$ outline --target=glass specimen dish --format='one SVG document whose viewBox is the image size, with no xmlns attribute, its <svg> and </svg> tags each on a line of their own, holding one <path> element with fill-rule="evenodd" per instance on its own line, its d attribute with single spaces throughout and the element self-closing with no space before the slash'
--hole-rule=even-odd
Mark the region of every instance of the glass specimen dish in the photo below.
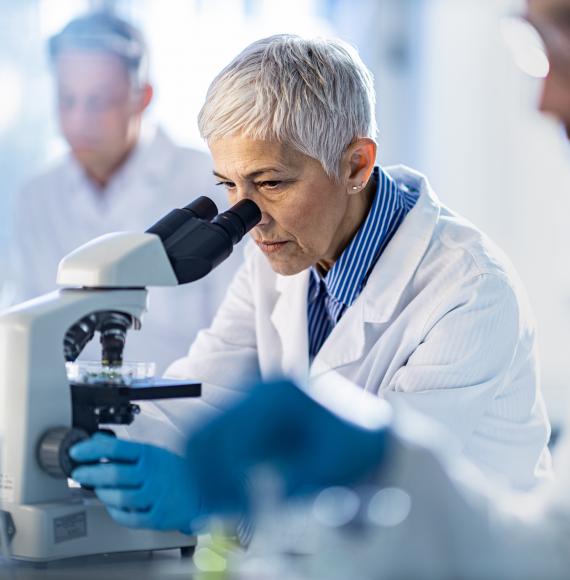
<svg viewBox="0 0 570 580">
<path fill-rule="evenodd" d="M 135 385 L 143 382 L 147 384 L 153 380 L 155 375 L 155 362 L 125 362 L 120 366 L 108 366 L 96 361 L 76 361 L 76 362 L 66 362 L 67 377 L 70 382 L 97 385 L 103 384 L 120 385 Z"/>
</svg>

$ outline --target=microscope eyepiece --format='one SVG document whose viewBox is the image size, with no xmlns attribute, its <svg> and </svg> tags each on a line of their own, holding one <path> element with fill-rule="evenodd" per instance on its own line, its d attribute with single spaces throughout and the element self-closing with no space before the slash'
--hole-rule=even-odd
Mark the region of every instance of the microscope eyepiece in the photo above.
<svg viewBox="0 0 570 580">
<path fill-rule="evenodd" d="M 184 207 L 183 210 L 191 212 L 197 218 L 210 221 L 217 215 L 218 211 L 216 204 L 209 198 L 205 196 L 200 196 Z"/>
<path fill-rule="evenodd" d="M 186 222 L 193 218 L 209 221 L 213 219 L 217 214 L 218 210 L 214 202 L 206 196 L 200 196 L 182 209 L 177 208 L 173 210 L 148 229 L 146 233 L 152 233 L 158 235 L 163 242 L 164 242 Z"/>
<path fill-rule="evenodd" d="M 261 219 L 261 213 L 257 205 L 250 200 L 244 199 L 237 203 L 228 210 L 218 215 L 212 220 L 212 224 L 220 225 L 230 237 L 234 245 L 238 243 L 248 231 L 252 229 Z"/>
<path fill-rule="evenodd" d="M 185 284 L 202 278 L 229 256 L 233 250 L 233 246 L 239 242 L 247 232 L 261 220 L 261 212 L 255 203 L 249 200 L 242 200 L 225 212 L 215 216 L 215 204 L 207 198 L 202 197 L 183 209 L 171 213 L 146 232 L 159 235 L 179 284 Z M 196 218 L 190 212 L 198 212 L 203 215 L 207 214 L 208 218 Z M 180 212 L 192 216 L 187 219 L 181 219 Z"/>
</svg>

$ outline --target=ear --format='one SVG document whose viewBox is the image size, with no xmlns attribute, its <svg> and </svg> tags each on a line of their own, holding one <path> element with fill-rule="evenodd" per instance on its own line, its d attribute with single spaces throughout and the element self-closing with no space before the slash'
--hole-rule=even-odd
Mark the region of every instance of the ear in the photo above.
<svg viewBox="0 0 570 580">
<path fill-rule="evenodd" d="M 348 193 L 353 194 L 361 192 L 365 187 L 369 180 L 374 168 L 376 161 L 377 146 L 374 140 L 367 138 L 361 138 L 352 143 L 347 149 L 344 156 L 346 164 L 346 180 Z"/>
<path fill-rule="evenodd" d="M 151 102 L 153 97 L 154 91 L 152 85 L 146 83 L 139 91 L 138 99 L 137 104 L 137 112 L 140 113 L 144 112 Z"/>
</svg>

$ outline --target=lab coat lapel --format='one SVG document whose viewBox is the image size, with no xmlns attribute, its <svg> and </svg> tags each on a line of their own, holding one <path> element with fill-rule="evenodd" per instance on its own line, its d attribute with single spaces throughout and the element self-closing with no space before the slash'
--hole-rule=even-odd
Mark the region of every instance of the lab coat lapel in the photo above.
<svg viewBox="0 0 570 580">
<path fill-rule="evenodd" d="M 308 376 L 309 363 L 308 358 L 307 300 L 309 271 L 307 270 L 293 276 L 277 276 L 276 288 L 279 294 L 270 318 L 280 338 L 282 347 L 281 358 L 281 369 L 285 376 L 291 376 L 300 382 L 305 382 Z"/>
<path fill-rule="evenodd" d="M 441 204 L 424 176 L 402 166 L 385 169 L 399 184 L 419 192 L 418 200 L 403 222 L 380 258 L 371 274 L 362 296 L 364 303 L 364 321 L 370 323 L 384 323 L 390 319 L 397 307 L 403 293 L 410 282 L 430 245 L 441 210 Z"/>
<path fill-rule="evenodd" d="M 362 306 L 361 295 L 356 301 L 346 312 L 327 338 L 312 363 L 310 369 L 310 377 L 314 378 L 337 368 L 351 363 L 360 359 L 365 351 L 365 339 L 364 310 Z"/>
<path fill-rule="evenodd" d="M 403 222 L 376 264 L 364 289 L 353 305 L 349 308 L 324 343 L 311 365 L 310 376 L 314 378 L 327 372 L 359 360 L 368 351 L 366 343 L 366 325 L 380 325 L 388 323 L 397 307 L 402 295 L 413 276 L 431 241 L 440 212 L 440 204 L 435 194 L 424 177 L 403 167 L 387 170 L 396 181 L 419 192 L 419 197 L 415 205 Z M 372 333 L 377 338 L 378 332 Z"/>
</svg>

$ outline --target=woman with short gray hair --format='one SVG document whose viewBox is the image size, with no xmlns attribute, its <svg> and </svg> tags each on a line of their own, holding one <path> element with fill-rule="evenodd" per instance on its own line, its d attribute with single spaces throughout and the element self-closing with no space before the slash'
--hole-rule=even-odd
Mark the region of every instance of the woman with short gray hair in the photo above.
<svg viewBox="0 0 570 580">
<path fill-rule="evenodd" d="M 199 116 L 199 128 L 212 153 L 215 174 L 233 202 L 248 197 L 262 209 L 262 221 L 251 233 L 254 243 L 211 328 L 202 332 L 186 357 L 171 366 L 171 373 L 224 387 L 281 373 L 303 382 L 334 370 L 364 389 L 395 403 L 402 401 L 440 421 L 457 437 L 467 456 L 487 474 L 499 476 L 519 488 L 530 488 L 551 469 L 547 447 L 550 431 L 538 380 L 534 324 L 525 293 L 510 263 L 484 234 L 441 204 L 424 176 L 403 167 L 386 170 L 375 166 L 376 146 L 375 94 L 372 76 L 353 47 L 339 40 L 280 35 L 253 42 L 214 78 Z"/>
<path fill-rule="evenodd" d="M 211 327 L 201 332 L 186 357 L 171 365 L 168 375 L 203 382 L 203 401 L 157 405 L 166 420 L 187 427 L 201 405 L 220 409 L 245 385 L 285 375 L 306 386 L 314 380 L 347 393 L 347 381 L 394 404 L 407 404 L 442 423 L 470 460 L 484 473 L 528 490 L 552 469 L 547 444 L 550 431 L 538 382 L 535 331 L 523 289 L 509 262 L 484 234 L 441 204 L 424 176 L 404 167 L 384 169 L 375 165 L 376 154 L 373 79 L 353 48 L 339 41 L 279 35 L 251 44 L 214 79 L 199 118 L 200 129 L 212 153 L 215 175 L 233 203 L 246 198 L 258 204 L 263 218 L 251 232 L 253 240 Z M 87 468 L 85 483 L 112 489 L 99 497 L 114 497 L 112 515 L 128 525 L 174 527 L 189 514 L 154 510 L 144 477 L 153 478 L 151 465 L 136 472 L 142 488 L 134 493 L 131 468 L 117 469 L 112 482 L 99 466 Z M 299 454 L 308 466 L 321 458 L 310 456 L 310 444 Z M 303 423 L 299 420 L 300 439 L 282 441 L 292 449 L 303 440 Z M 93 443 L 93 451 L 105 458 L 105 444 Z M 128 483 L 129 493 L 113 493 Z M 133 443 L 125 453 L 139 453 Z M 334 449 L 344 442 L 330 441 Z"/>
</svg>

